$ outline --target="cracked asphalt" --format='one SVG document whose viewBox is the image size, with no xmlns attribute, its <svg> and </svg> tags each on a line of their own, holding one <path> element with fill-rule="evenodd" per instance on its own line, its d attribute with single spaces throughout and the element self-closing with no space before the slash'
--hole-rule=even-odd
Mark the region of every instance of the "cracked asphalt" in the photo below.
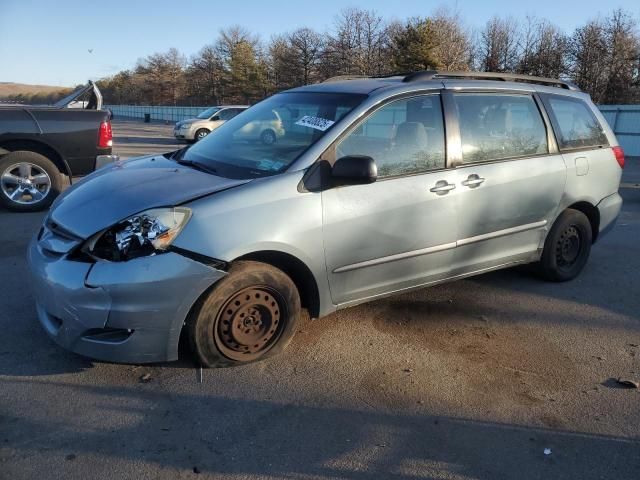
<svg viewBox="0 0 640 480">
<path fill-rule="evenodd" d="M 37 230 L 44 214 L 0 213 L 0 478 L 135 479 L 399 479 L 637 479 L 640 466 L 640 390 L 620 388 L 615 378 L 640 379 L 640 188 L 621 189 L 625 202 L 617 227 L 593 248 L 590 261 L 579 279 L 565 284 L 543 283 L 523 269 L 506 270 L 446 284 L 348 309 L 320 320 L 303 322 L 286 353 L 269 361 L 239 368 L 203 371 L 202 382 L 186 351 L 179 362 L 148 366 L 107 364 L 93 361 L 68 353 L 51 342 L 37 323 L 24 255 L 29 237 Z M 115 121 L 116 151 L 125 156 L 172 149 L 173 140 L 161 137 L 171 126 Z M 629 175 L 638 171 L 639 160 L 629 160 Z"/>
</svg>

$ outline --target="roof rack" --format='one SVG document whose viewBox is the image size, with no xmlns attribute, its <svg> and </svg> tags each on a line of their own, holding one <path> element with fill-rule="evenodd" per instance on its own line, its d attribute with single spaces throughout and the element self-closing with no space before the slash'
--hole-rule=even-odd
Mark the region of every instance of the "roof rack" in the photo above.
<svg viewBox="0 0 640 480">
<path fill-rule="evenodd" d="M 405 76 L 402 81 L 406 83 L 410 82 L 423 81 L 437 79 L 455 78 L 485 80 L 518 81 L 555 86 L 569 90 L 576 91 L 581 91 L 578 87 L 572 83 L 564 80 L 518 74 L 497 72 L 449 71 L 428 70 L 415 72 Z"/>
<path fill-rule="evenodd" d="M 468 79 L 483 80 L 518 81 L 558 87 L 573 91 L 580 91 L 580 88 L 570 82 L 565 80 L 502 72 L 451 71 L 426 70 L 409 73 L 397 73 L 386 75 L 375 76 L 357 75 L 341 75 L 332 77 L 325 80 L 321 83 L 328 83 L 351 80 L 366 79 L 402 78 L 402 82 L 406 83 L 439 79 Z"/>
</svg>

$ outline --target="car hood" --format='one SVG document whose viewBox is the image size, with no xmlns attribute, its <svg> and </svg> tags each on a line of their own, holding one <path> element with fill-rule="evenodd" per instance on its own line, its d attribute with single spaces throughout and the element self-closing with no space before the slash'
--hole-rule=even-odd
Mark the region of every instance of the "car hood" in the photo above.
<svg viewBox="0 0 640 480">
<path fill-rule="evenodd" d="M 50 212 L 50 219 L 78 237 L 86 238 L 127 218 L 132 215 L 151 208 L 175 206 L 197 198 L 247 183 L 252 180 L 237 180 L 218 177 L 175 162 L 160 155 L 113 163 L 97 171 L 72 186 L 55 201 Z"/>
<path fill-rule="evenodd" d="M 183 125 L 199 123 L 205 122 L 209 121 L 207 119 L 189 118 L 191 119 L 186 119 L 176 123 L 179 126 Z"/>
</svg>

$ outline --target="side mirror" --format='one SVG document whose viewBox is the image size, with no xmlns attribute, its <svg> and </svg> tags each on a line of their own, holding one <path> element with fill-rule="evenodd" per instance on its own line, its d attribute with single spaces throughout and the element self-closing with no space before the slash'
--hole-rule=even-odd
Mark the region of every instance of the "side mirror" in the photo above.
<svg viewBox="0 0 640 480">
<path fill-rule="evenodd" d="M 359 155 L 351 155 L 339 158 L 332 167 L 332 176 L 335 185 L 346 185 L 369 184 L 375 182 L 377 178 L 377 165 L 372 157 Z"/>
</svg>

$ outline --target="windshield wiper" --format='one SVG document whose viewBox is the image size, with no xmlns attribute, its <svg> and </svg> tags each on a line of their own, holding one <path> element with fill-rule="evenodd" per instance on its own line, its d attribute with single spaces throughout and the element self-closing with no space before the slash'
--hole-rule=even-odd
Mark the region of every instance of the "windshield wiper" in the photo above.
<svg viewBox="0 0 640 480">
<path fill-rule="evenodd" d="M 191 167 L 210 174 L 214 174 L 214 175 L 218 173 L 216 169 L 212 167 L 206 165 L 202 163 L 191 160 L 186 160 L 181 158 L 177 158 L 176 162 L 183 165 L 191 166 Z"/>
</svg>

